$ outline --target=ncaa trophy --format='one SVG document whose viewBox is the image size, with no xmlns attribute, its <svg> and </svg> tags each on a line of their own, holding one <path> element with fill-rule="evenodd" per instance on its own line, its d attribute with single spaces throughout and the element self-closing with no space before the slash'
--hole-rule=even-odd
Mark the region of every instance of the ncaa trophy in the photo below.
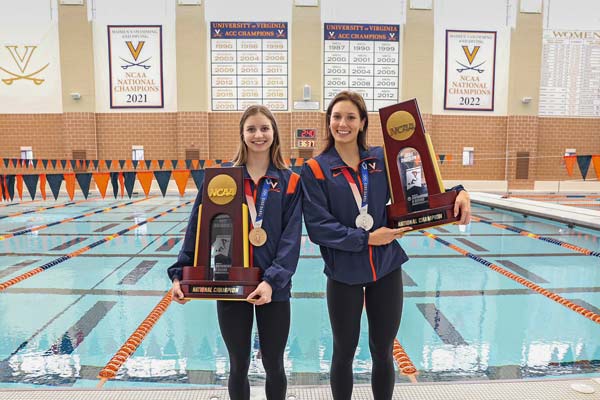
<svg viewBox="0 0 600 400">
<path fill-rule="evenodd" d="M 186 299 L 245 300 L 250 293 L 256 289 L 261 277 L 261 269 L 257 267 L 250 267 L 248 237 L 248 206 L 244 203 L 243 182 L 243 169 L 239 167 L 229 167 L 225 168 L 206 168 L 201 204 L 198 216 L 198 225 L 193 266 L 184 266 L 180 285 Z"/>
<path fill-rule="evenodd" d="M 409 227 L 419 229 L 451 223 L 459 220 L 460 216 L 454 217 L 453 213 L 455 201 L 457 194 L 454 190 L 445 192 L 430 137 L 425 131 L 416 99 L 412 99 L 398 104 L 379 109 L 384 139 L 384 150 L 391 196 L 391 204 L 387 206 L 388 226 L 392 228 Z"/>
</svg>

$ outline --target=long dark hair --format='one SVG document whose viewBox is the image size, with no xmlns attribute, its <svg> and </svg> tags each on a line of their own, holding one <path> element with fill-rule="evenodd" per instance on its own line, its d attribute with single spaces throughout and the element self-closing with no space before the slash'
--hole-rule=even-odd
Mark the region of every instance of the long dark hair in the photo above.
<svg viewBox="0 0 600 400">
<path fill-rule="evenodd" d="M 356 106 L 359 112 L 360 121 L 364 121 L 364 126 L 359 132 L 357 138 L 357 142 L 359 149 L 368 150 L 368 146 L 366 138 L 368 125 L 368 113 L 366 105 L 362 96 L 356 92 L 350 91 L 341 91 L 330 102 L 326 112 L 326 119 L 327 141 L 324 151 L 327 151 L 333 147 L 335 143 L 330 127 L 332 111 L 335 104 L 341 101 L 350 101 Z"/>
<path fill-rule="evenodd" d="M 240 120 L 239 126 L 240 128 L 240 140 L 237 152 L 232 162 L 235 166 L 246 165 L 248 154 L 247 146 L 243 139 L 244 125 L 246 121 L 249 117 L 260 113 L 269 119 L 273 130 L 273 142 L 270 148 L 270 159 L 276 168 L 281 169 L 287 169 L 281 153 L 281 149 L 278 126 L 274 116 L 268 108 L 262 105 L 252 105 L 245 110 Z"/>
</svg>

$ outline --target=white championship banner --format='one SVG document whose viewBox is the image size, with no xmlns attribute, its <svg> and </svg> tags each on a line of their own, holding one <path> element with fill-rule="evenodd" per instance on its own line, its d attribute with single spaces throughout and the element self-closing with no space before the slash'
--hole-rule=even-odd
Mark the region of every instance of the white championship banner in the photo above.
<svg viewBox="0 0 600 400">
<path fill-rule="evenodd" d="M 494 111 L 494 96 L 496 49 L 496 32 L 446 30 L 446 47 L 444 109 L 449 110 Z"/>
<path fill-rule="evenodd" d="M 334 96 L 342 90 L 351 90 L 361 94 L 365 101 L 368 111 L 376 111 L 380 108 L 398 103 L 399 93 L 399 25 L 365 24 L 333 23 L 324 23 L 324 52 L 323 79 L 324 85 L 323 106 L 325 110 Z"/>
<path fill-rule="evenodd" d="M 158 25 L 108 25 L 109 74 L 110 88 L 110 108 L 164 108 L 162 34 L 162 26 Z"/>
<path fill-rule="evenodd" d="M 262 104 L 274 111 L 288 111 L 288 22 L 211 22 L 211 107 L 213 111 L 241 111 L 254 104 Z"/>
</svg>

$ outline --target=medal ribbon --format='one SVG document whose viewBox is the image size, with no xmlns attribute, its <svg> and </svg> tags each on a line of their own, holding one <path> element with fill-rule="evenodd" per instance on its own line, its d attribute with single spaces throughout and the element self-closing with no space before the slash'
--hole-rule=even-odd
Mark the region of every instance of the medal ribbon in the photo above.
<svg viewBox="0 0 600 400">
<path fill-rule="evenodd" d="M 254 198 L 249 180 L 245 180 L 245 194 L 248 207 L 253 227 L 256 228 L 261 228 L 263 220 L 266 202 L 268 196 L 269 188 L 271 185 L 271 179 L 265 178 L 262 185 L 260 193 L 259 201 L 258 214 L 257 212 L 256 205 L 254 201 Z"/>
<path fill-rule="evenodd" d="M 369 177 L 367 165 L 366 161 L 364 161 L 360 164 L 361 182 L 362 180 L 363 191 L 362 196 L 355 182 L 352 177 L 348 171 L 348 168 L 343 168 L 342 173 L 347 181 L 351 189 L 355 199 L 360 214 L 368 214 L 368 199 Z"/>
</svg>

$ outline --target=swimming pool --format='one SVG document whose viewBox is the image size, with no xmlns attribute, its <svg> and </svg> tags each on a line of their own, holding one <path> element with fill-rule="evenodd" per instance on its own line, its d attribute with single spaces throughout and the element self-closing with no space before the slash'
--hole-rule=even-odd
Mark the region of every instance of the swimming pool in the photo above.
<svg viewBox="0 0 600 400">
<path fill-rule="evenodd" d="M 599 232 L 580 228 L 571 229 L 555 222 L 482 207 L 473 207 L 477 220 L 464 232 L 452 225 L 413 233 L 400 240 L 411 259 L 403 268 L 405 299 L 401 328 L 397 338 L 419 372 L 418 381 L 505 379 L 598 373 L 600 369 L 600 259 L 593 253 L 600 251 Z M 13 205 L 0 205 L 0 288 L 0 348 L 0 388 L 37 388 L 48 386 L 96 387 L 98 374 L 159 302 L 169 287 L 165 270 L 174 261 L 182 240 L 193 197 L 150 198 L 25 202 Z M 226 385 L 227 355 L 218 330 L 214 301 L 195 301 L 182 306 L 172 303 L 116 375 L 105 387 L 218 386 Z M 292 325 L 285 357 L 290 384 L 327 384 L 332 345 L 324 295 L 325 280 L 318 248 L 303 235 L 300 260 L 293 288 Z M 356 382 L 368 382 L 370 368 L 365 315 L 354 367 Z M 260 350 L 255 339 L 251 368 L 252 383 L 263 383 Z M 398 374 L 397 382 L 408 382 L 408 377 Z"/>
</svg>

